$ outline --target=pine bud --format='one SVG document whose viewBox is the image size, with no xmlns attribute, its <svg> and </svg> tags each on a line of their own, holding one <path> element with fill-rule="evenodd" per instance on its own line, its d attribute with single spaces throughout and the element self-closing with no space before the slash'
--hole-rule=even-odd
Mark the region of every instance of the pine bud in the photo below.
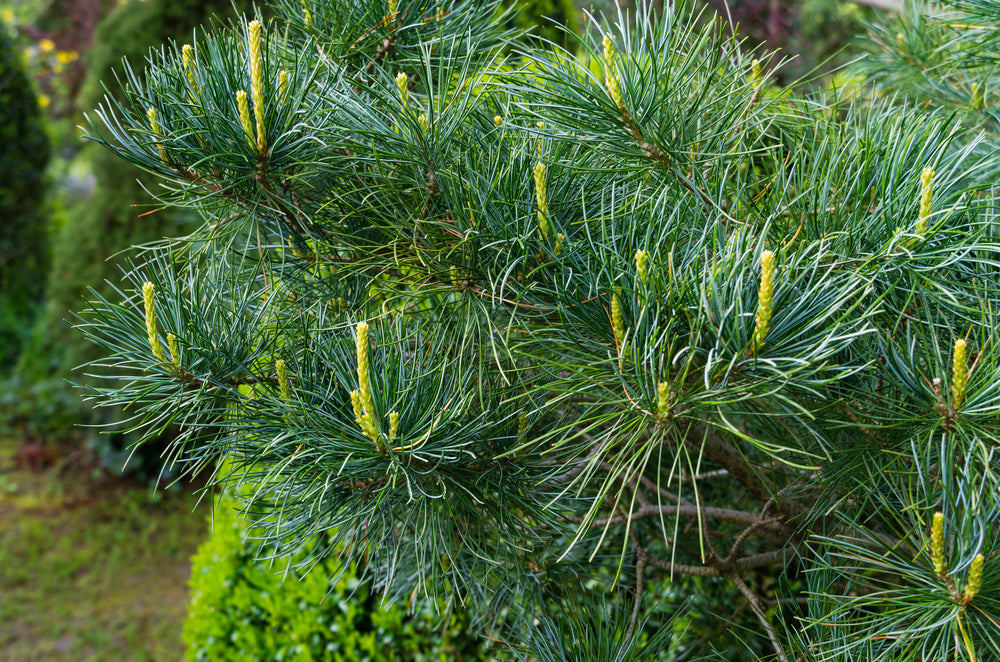
<svg viewBox="0 0 1000 662">
<path fill-rule="evenodd" d="M 408 98 L 409 86 L 408 75 L 404 72 L 400 72 L 395 79 L 397 86 L 398 87 L 404 110 L 408 108 Z"/>
<path fill-rule="evenodd" d="M 952 408 L 957 411 L 963 403 L 967 385 L 968 374 L 967 357 L 967 347 L 965 339 L 959 339 L 955 341 L 953 357 Z"/>
<path fill-rule="evenodd" d="M 761 277 L 760 281 L 758 303 L 753 340 L 755 347 L 761 347 L 768 332 L 772 315 L 773 295 L 773 282 L 775 270 L 775 260 L 773 251 L 765 250 L 761 256 Z"/>
<path fill-rule="evenodd" d="M 303 16 L 304 22 L 307 27 L 312 27 L 313 23 L 313 19 L 309 8 L 306 0 L 301 0 L 301 3 L 303 11 Z"/>
<path fill-rule="evenodd" d="M 388 0 L 387 4 L 389 10 L 389 14 L 392 15 L 396 13 L 398 9 L 398 0 Z"/>
<path fill-rule="evenodd" d="M 612 294 L 612 328 L 616 342 L 620 347 L 622 344 L 624 336 L 624 323 L 623 316 L 619 300 L 617 294 Z"/>
<path fill-rule="evenodd" d="M 283 359 L 278 359 L 275 363 L 275 367 L 280 391 L 282 398 L 287 401 L 291 400 L 290 388 L 286 364 Z"/>
<path fill-rule="evenodd" d="M 261 25 L 259 21 L 255 20 L 248 24 L 251 80 L 251 89 L 254 106 L 254 111 L 257 133 L 257 151 L 260 156 L 265 155 L 266 145 L 266 136 L 264 123 L 263 72 L 261 45 Z"/>
<path fill-rule="evenodd" d="M 143 294 L 145 314 L 145 321 L 149 345 L 154 356 L 161 362 L 166 362 L 158 336 L 158 333 L 155 314 L 155 301 L 154 296 L 155 290 L 154 286 L 150 281 L 143 284 Z"/>
<path fill-rule="evenodd" d="M 974 110 L 982 110 L 984 106 L 984 96 L 982 88 L 976 81 L 971 84 L 971 105 Z"/>
<path fill-rule="evenodd" d="M 934 193 L 933 188 L 933 180 L 935 176 L 935 171 L 930 168 L 925 168 L 922 173 L 921 178 L 921 191 L 919 213 L 918 219 L 915 230 L 915 233 L 922 236 L 926 233 L 928 225 L 928 217 L 930 216 Z"/>
<path fill-rule="evenodd" d="M 367 415 L 374 416 L 374 411 L 369 369 L 369 326 L 365 321 L 357 324 L 356 350 L 358 383 L 361 397 L 361 402 Z"/>
<path fill-rule="evenodd" d="M 981 587 L 984 558 L 982 554 L 978 554 L 973 560 L 971 564 L 965 588 L 963 592 L 962 603 L 967 604 L 973 600 L 978 593 Z"/>
<path fill-rule="evenodd" d="M 658 398 L 657 407 L 657 416 L 661 419 L 665 419 L 669 417 L 670 411 L 670 403 L 671 391 L 667 382 L 660 382 L 657 387 L 657 394 Z"/>
<path fill-rule="evenodd" d="M 940 512 L 936 512 L 933 517 L 931 536 L 931 556 L 933 568 L 936 575 L 941 578 L 946 577 L 946 572 L 944 550 L 944 515 Z"/>
<path fill-rule="evenodd" d="M 563 249 L 566 237 L 563 233 L 556 233 L 556 240 L 554 248 L 554 255 L 560 255 Z"/>
<path fill-rule="evenodd" d="M 521 412 L 518 417 L 518 437 L 523 437 L 528 430 L 528 418 L 526 413 Z"/>
<path fill-rule="evenodd" d="M 616 50 L 613 41 L 606 35 L 603 40 L 603 48 L 605 75 L 605 84 L 607 93 L 614 102 L 619 108 L 623 108 L 623 103 L 618 80 L 615 61 L 616 59 Z"/>
<path fill-rule="evenodd" d="M 194 93 L 198 92 L 198 87 L 195 79 L 194 70 L 194 60 L 195 56 L 193 47 L 189 44 L 185 44 L 182 48 L 182 65 L 190 85 Z M 192 102 L 196 101 L 194 95 L 192 94 Z"/>
<path fill-rule="evenodd" d="M 609 36 L 604 36 L 602 44 L 605 69 L 608 70 L 612 69 L 614 65 L 616 57 L 616 48 L 613 41 L 611 40 Z"/>
<path fill-rule="evenodd" d="M 389 413 L 388 417 L 389 419 L 389 436 L 390 440 L 394 440 L 397 437 L 399 425 L 399 411 L 394 411 Z"/>
<path fill-rule="evenodd" d="M 495 115 L 493 119 L 495 124 L 498 128 L 502 126 L 504 121 L 502 117 L 499 115 Z"/>
<path fill-rule="evenodd" d="M 251 122 L 249 108 L 247 98 L 247 93 L 243 90 L 236 91 L 236 100 L 241 123 L 251 148 L 256 149 L 257 146 L 254 137 L 253 128 Z"/>
<path fill-rule="evenodd" d="M 152 133 L 156 136 L 163 136 L 162 128 L 158 120 L 155 108 L 151 107 L 147 111 L 147 117 L 149 121 Z M 162 161 L 166 161 L 165 151 L 164 150 L 161 141 L 155 141 L 156 147 L 160 156 Z"/>
<path fill-rule="evenodd" d="M 428 130 L 428 125 L 429 127 L 428 120 L 426 114 L 422 113 L 418 117 L 418 122 L 423 132 L 426 133 Z"/>
<path fill-rule="evenodd" d="M 638 249 L 635 254 L 635 263 L 638 280 L 640 284 L 644 286 L 647 285 L 648 279 L 648 254 L 646 250 Z"/>
<path fill-rule="evenodd" d="M 279 71 L 278 82 L 279 94 L 282 99 L 287 98 L 289 85 L 288 74 L 286 70 Z"/>
<path fill-rule="evenodd" d="M 172 333 L 168 333 L 167 338 L 168 348 L 173 366 L 179 371 L 181 370 L 179 349 L 176 336 Z"/>
<path fill-rule="evenodd" d="M 547 172 L 546 165 L 540 161 L 533 167 L 533 173 L 538 213 L 539 230 L 543 239 L 547 237 L 549 230 L 547 192 Z"/>
<path fill-rule="evenodd" d="M 750 84 L 755 92 L 759 89 L 763 81 L 762 68 L 758 59 L 753 59 L 751 63 Z"/>
</svg>

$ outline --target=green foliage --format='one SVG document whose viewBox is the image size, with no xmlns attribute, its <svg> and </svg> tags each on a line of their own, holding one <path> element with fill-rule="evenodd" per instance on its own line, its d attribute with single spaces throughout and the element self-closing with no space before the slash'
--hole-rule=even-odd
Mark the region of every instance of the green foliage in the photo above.
<svg viewBox="0 0 1000 662">
<path fill-rule="evenodd" d="M 573 0 L 525 0 L 516 4 L 518 10 L 514 18 L 514 23 L 520 30 L 530 30 L 534 34 L 555 42 L 565 45 L 566 28 L 573 30 L 579 22 L 579 13 L 575 6 Z"/>
<path fill-rule="evenodd" d="M 89 148 L 79 158 L 88 164 L 96 185 L 87 204 L 73 204 L 74 213 L 52 238 L 52 265 L 46 283 L 46 299 L 40 322 L 35 326 L 17 371 L 23 383 L 41 381 L 53 386 L 66 378 L 75 367 L 97 356 L 92 347 L 72 331 L 70 323 L 74 312 L 83 306 L 87 285 L 104 282 L 119 283 L 124 253 L 130 247 L 182 234 L 192 227 L 196 217 L 183 211 L 161 208 L 149 194 L 157 195 L 157 185 L 150 176 L 99 149 Z M 94 44 L 87 55 L 87 70 L 79 104 L 88 107 L 98 104 L 106 93 L 120 97 L 125 94 L 116 81 L 124 62 L 133 67 L 144 61 L 151 47 L 170 39 L 189 40 L 195 28 L 233 9 L 229 0 L 211 2 L 166 0 L 131 0 L 119 6 L 101 21 L 94 35 Z M 78 402 L 71 410 L 83 422 L 114 419 L 122 414 L 113 411 L 96 412 Z M 68 432 L 58 419 L 45 429 L 49 434 L 64 435 Z M 45 282 L 36 276 L 37 284 Z"/>
<path fill-rule="evenodd" d="M 248 528 L 234 510 L 232 498 L 219 498 L 212 520 L 212 534 L 194 556 L 191 584 L 192 600 L 184 631 L 188 662 L 223 659 L 230 661 L 286 660 L 291 661 L 350 660 L 434 662 L 486 659 L 477 635 L 468 633 L 468 619 L 454 614 L 439 614 L 428 600 L 416 599 L 408 609 L 402 604 L 382 606 L 366 585 L 360 583 L 355 569 L 331 558 L 307 570 L 298 567 L 303 558 L 257 559 L 258 547 L 252 540 L 244 540 Z"/>
<path fill-rule="evenodd" d="M 404 602 L 416 592 L 471 606 L 476 623 L 529 659 L 647 660 L 669 639 L 668 656 L 797 659 L 983 659 L 996 650 L 998 556 L 996 447 L 1000 445 L 1000 249 L 994 189 L 1000 151 L 982 151 L 977 128 L 924 106 L 881 99 L 848 107 L 774 88 L 760 53 L 748 53 L 726 27 L 679 5 L 598 23 L 570 49 L 524 49 L 498 2 L 283 1 L 275 23 L 211 31 L 189 53 L 165 46 L 144 72 L 128 71 L 128 97 L 102 105 L 90 118 L 89 137 L 160 178 L 167 201 L 206 215 L 204 228 L 148 252 L 111 294 L 96 293 L 80 327 L 105 350 L 110 382 L 89 391 L 104 404 L 131 408 L 130 429 L 150 438 L 170 424 L 183 428 L 167 459 L 193 472 L 227 458 L 235 469 L 217 481 L 236 488 L 266 547 L 320 561 L 335 555 L 391 601 Z M 687 575 L 670 600 L 650 601 L 648 586 Z M 646 622 L 661 626 L 655 646 L 644 644 Z"/>
<path fill-rule="evenodd" d="M 50 153 L 50 144 L 35 93 L 21 62 L 20 50 L 5 22 L 0 22 L 0 142 L 3 146 L 0 156 L 0 284 L 0 374 L 6 373 L 15 361 L 31 327 L 36 307 L 41 297 L 45 273 L 49 264 L 47 184 L 45 172 Z"/>
</svg>

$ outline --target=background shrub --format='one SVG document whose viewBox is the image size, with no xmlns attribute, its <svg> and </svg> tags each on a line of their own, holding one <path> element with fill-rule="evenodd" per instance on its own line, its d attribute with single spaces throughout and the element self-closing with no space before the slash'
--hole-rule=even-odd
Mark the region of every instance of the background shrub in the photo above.
<svg viewBox="0 0 1000 662">
<path fill-rule="evenodd" d="M 440 616 L 429 602 L 417 600 L 410 615 L 399 602 L 382 609 L 379 597 L 360 584 L 354 565 L 344 568 L 337 559 L 328 559 L 306 574 L 294 566 L 302 557 L 274 561 L 256 560 L 257 545 L 243 541 L 247 524 L 235 513 L 231 499 L 223 496 L 216 506 L 213 532 L 194 557 L 191 583 L 192 601 L 184 632 L 188 662 L 223 659 L 233 662 L 272 660 L 303 662 L 326 660 L 415 661 L 486 660 L 480 639 L 468 630 L 468 619 L 459 615 Z"/>
<path fill-rule="evenodd" d="M 0 374 L 10 368 L 23 344 L 32 315 L 40 299 L 49 257 L 47 234 L 45 169 L 50 155 L 50 145 L 35 93 L 22 65 L 18 48 L 6 23 L 0 22 L 0 144 L 4 145 L 0 153 Z"/>
</svg>

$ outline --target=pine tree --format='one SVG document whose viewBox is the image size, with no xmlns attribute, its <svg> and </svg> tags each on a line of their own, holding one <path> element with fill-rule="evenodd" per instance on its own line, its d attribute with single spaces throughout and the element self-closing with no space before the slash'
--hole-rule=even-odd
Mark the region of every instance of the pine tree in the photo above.
<svg viewBox="0 0 1000 662">
<path fill-rule="evenodd" d="M 526 49 L 500 4 L 479 1 L 281 0 L 274 23 L 251 19 L 201 34 L 191 47 L 164 47 L 141 72 L 128 72 L 126 99 L 109 101 L 90 118 L 90 138 L 160 177 L 162 199 L 199 211 L 206 221 L 196 233 L 151 247 L 112 298 L 97 294 L 79 325 L 107 354 L 99 363 L 123 381 L 92 389 L 99 402 L 132 410 L 131 427 L 152 437 L 168 423 L 183 426 L 169 459 L 192 472 L 209 471 L 223 458 L 232 469 L 214 480 L 237 490 L 267 548 L 314 563 L 332 552 L 364 562 L 368 580 L 391 601 L 425 593 L 466 611 L 517 660 L 715 659 L 844 660 L 992 659 L 1000 650 L 1000 484 L 992 462 L 1000 435 L 999 246 L 991 178 L 1000 156 L 979 150 L 979 133 L 949 114 L 893 100 L 843 107 L 777 90 L 765 74 L 767 59 L 680 5 L 592 24 L 566 48 Z"/>
</svg>

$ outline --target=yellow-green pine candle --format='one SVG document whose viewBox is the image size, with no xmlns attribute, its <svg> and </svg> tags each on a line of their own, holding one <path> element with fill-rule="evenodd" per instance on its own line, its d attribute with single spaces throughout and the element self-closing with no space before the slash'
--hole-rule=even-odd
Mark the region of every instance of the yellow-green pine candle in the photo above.
<svg viewBox="0 0 1000 662">
<path fill-rule="evenodd" d="M 247 97 L 247 93 L 243 90 L 236 91 L 236 100 L 241 123 L 250 146 L 255 149 L 257 146 L 254 137 L 253 128 L 251 122 Z"/>
<path fill-rule="evenodd" d="M 147 117 L 150 123 L 152 133 L 157 136 L 163 136 L 162 128 L 158 120 L 155 108 L 151 107 L 147 111 Z M 156 146 L 162 161 L 166 161 L 165 153 L 161 141 L 156 141 Z"/>
<path fill-rule="evenodd" d="M 494 119 L 494 122 L 497 127 L 501 127 L 503 124 L 503 118 L 499 115 L 495 115 L 493 119 Z"/>
<path fill-rule="evenodd" d="M 389 433 L 389 437 L 393 440 L 397 437 L 399 425 L 399 411 L 393 411 L 388 414 L 390 428 Z"/>
<path fill-rule="evenodd" d="M 648 280 L 648 254 L 646 250 L 638 249 L 635 254 L 635 262 L 638 279 L 642 285 L 646 285 Z"/>
<path fill-rule="evenodd" d="M 612 294 L 612 326 L 615 339 L 618 344 L 621 345 L 624 337 L 624 323 L 623 316 L 619 300 L 617 294 Z"/>
<path fill-rule="evenodd" d="M 967 359 L 967 347 L 965 339 L 959 339 L 955 341 L 953 356 L 952 406 L 956 411 L 961 407 L 963 403 L 967 385 L 968 372 Z"/>
<path fill-rule="evenodd" d="M 549 231 L 547 193 L 547 172 L 546 165 L 540 161 L 533 167 L 533 176 L 534 180 L 538 215 L 539 228 L 542 238 L 546 238 Z"/>
<path fill-rule="evenodd" d="M 928 218 L 931 212 L 931 207 L 933 200 L 933 182 L 935 175 L 935 171 L 930 168 L 925 168 L 922 173 L 921 178 L 921 191 L 919 213 L 918 219 L 915 230 L 917 235 L 922 235 L 926 233 L 928 225 Z"/>
<path fill-rule="evenodd" d="M 753 59 L 751 63 L 751 67 L 750 82 L 752 87 L 755 92 L 759 89 L 762 83 L 762 69 L 759 60 Z"/>
<path fill-rule="evenodd" d="M 936 512 L 933 517 L 932 523 L 931 540 L 931 556 L 933 568 L 936 575 L 943 578 L 946 574 L 944 551 L 944 517 L 942 512 Z"/>
<path fill-rule="evenodd" d="M 560 255 L 563 249 L 566 236 L 562 233 L 557 233 L 556 238 L 556 242 L 554 248 L 554 255 Z"/>
<path fill-rule="evenodd" d="M 528 429 L 528 419 L 526 413 L 521 412 L 518 417 L 518 437 L 523 437 Z"/>
<path fill-rule="evenodd" d="M 974 110 L 982 110 L 984 103 L 984 97 L 982 87 L 974 81 L 971 86 L 971 104 Z"/>
<path fill-rule="evenodd" d="M 400 95 L 404 109 L 408 109 L 408 96 L 409 86 L 408 75 L 404 72 L 400 72 L 395 79 Z"/>
<path fill-rule="evenodd" d="M 357 324 L 356 348 L 358 384 L 362 402 L 366 415 L 373 416 L 374 411 L 369 369 L 369 326 L 365 321 Z"/>
<path fill-rule="evenodd" d="M 255 20 L 248 25 L 250 58 L 251 90 L 254 106 L 254 111 L 257 133 L 257 148 L 259 155 L 264 156 L 266 148 L 266 136 L 264 123 L 263 72 L 261 45 L 261 25 L 259 21 Z"/>
<path fill-rule="evenodd" d="M 769 250 L 764 250 L 760 259 L 761 268 L 761 277 L 759 291 L 758 307 L 755 322 L 755 327 L 753 340 L 756 347 L 762 346 L 767 335 L 772 314 L 773 296 L 773 282 L 775 270 L 775 257 L 773 252 Z"/>
<path fill-rule="evenodd" d="M 193 92 L 198 92 L 198 87 L 195 79 L 194 70 L 194 48 L 189 44 L 185 44 L 182 48 L 182 62 L 185 73 Z M 192 94 L 192 101 L 196 100 Z"/>
<path fill-rule="evenodd" d="M 143 284 L 143 293 L 146 327 L 149 345 L 154 356 L 162 362 L 166 362 L 158 336 L 155 312 L 155 287 L 150 281 Z"/>
<path fill-rule="evenodd" d="M 363 422 L 364 416 L 363 406 L 361 402 L 361 396 L 359 390 L 353 390 L 350 394 L 352 407 L 355 417 L 356 423 L 364 430 Z"/>
<path fill-rule="evenodd" d="M 608 94 L 618 107 L 622 108 L 623 104 L 618 81 L 615 63 L 616 57 L 616 50 L 613 41 L 606 35 L 603 40 L 603 49 L 605 73 L 605 83 Z"/>
<path fill-rule="evenodd" d="M 313 23 L 313 19 L 306 0 L 301 0 L 302 5 L 304 22 L 307 26 L 312 27 Z"/>
<path fill-rule="evenodd" d="M 981 587 L 984 558 L 983 554 L 978 554 L 973 560 L 971 564 L 967 581 L 962 598 L 962 603 L 967 604 L 973 600 Z"/>
<path fill-rule="evenodd" d="M 669 403 L 671 394 L 668 382 L 662 382 L 658 384 L 657 391 L 658 400 L 657 405 L 657 414 L 659 418 L 666 418 L 669 412 Z"/>
<path fill-rule="evenodd" d="M 173 366 L 179 371 L 180 369 L 180 356 L 178 344 L 176 337 L 173 333 L 168 333 L 167 338 L 168 348 Z"/>
<path fill-rule="evenodd" d="M 388 7 L 390 15 L 392 15 L 396 13 L 398 9 L 398 0 L 388 0 Z"/>
<path fill-rule="evenodd" d="M 421 113 L 418 117 L 418 122 L 423 132 L 426 133 L 428 129 L 428 120 L 426 114 Z"/>
<path fill-rule="evenodd" d="M 287 97 L 289 84 L 288 78 L 288 74 L 286 70 L 279 71 L 278 81 L 279 93 L 281 98 L 284 99 Z"/>
<path fill-rule="evenodd" d="M 278 359 L 275 363 L 275 367 L 281 395 L 284 400 L 289 401 L 291 400 L 289 381 L 286 364 L 283 359 Z"/>
</svg>

